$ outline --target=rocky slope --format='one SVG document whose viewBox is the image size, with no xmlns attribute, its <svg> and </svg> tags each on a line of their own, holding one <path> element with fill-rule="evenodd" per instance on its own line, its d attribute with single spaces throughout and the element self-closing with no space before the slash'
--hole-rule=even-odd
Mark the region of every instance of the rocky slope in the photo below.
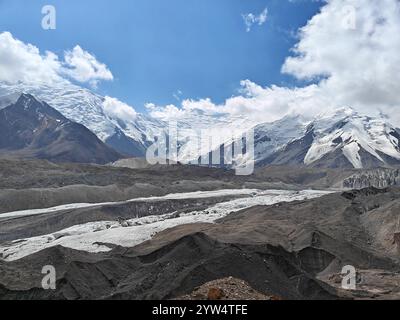
<svg viewBox="0 0 400 320">
<path fill-rule="evenodd" d="M 37 100 L 32 96 L 27 94 L 22 94 L 14 104 L 0 110 L 0 155 L 7 157 L 11 157 L 34 158 L 45 159 L 57 162 L 68 162 L 95 163 L 104 164 L 118 159 L 122 157 L 121 155 L 98 139 L 92 132 L 82 125 L 71 121 L 66 118 L 60 113 L 45 103 Z"/>
<path fill-rule="evenodd" d="M 170 299 L 189 294 L 208 281 L 232 277 L 246 281 L 253 289 L 267 296 L 275 296 L 284 299 L 369 299 L 400 298 L 400 289 L 391 285 L 400 272 L 398 214 L 400 207 L 400 189 L 387 189 L 381 190 L 370 188 L 359 191 L 331 194 L 317 199 L 249 208 L 230 215 L 214 224 L 198 224 L 182 225 L 159 233 L 151 240 L 132 248 L 115 247 L 111 252 L 94 254 L 86 253 L 60 247 L 53 247 L 13 262 L 0 262 L 0 299 Z M 342 289 L 340 272 L 345 265 L 353 265 L 359 273 L 357 290 L 350 291 Z M 43 264 L 55 265 L 57 272 L 57 289 L 53 291 L 42 290 L 41 285 Z"/>
<path fill-rule="evenodd" d="M 298 190 L 309 189 L 331 189 L 338 190 L 344 188 L 350 189 L 366 186 L 379 187 L 398 183 L 396 169 L 375 169 L 382 174 L 376 176 L 372 174 L 375 170 L 360 170 L 352 169 L 348 170 L 285 166 L 272 166 L 257 168 L 252 176 L 236 176 L 234 171 L 223 169 L 176 165 L 163 166 L 159 165 L 153 166 L 144 165 L 142 160 L 137 160 L 118 161 L 115 165 L 105 166 L 82 164 L 69 164 L 53 163 L 43 160 L 12 160 L 0 159 L 0 212 L 49 207 L 71 203 L 78 203 L 118 201 L 147 196 L 161 196 L 168 193 L 189 192 L 202 190 L 231 189 L 241 188 Z"/>
<path fill-rule="evenodd" d="M 50 207 L 70 203 L 91 203 L 113 201 L 120 201 L 140 197 L 161 196 L 170 193 L 175 193 L 227 189 L 249 188 L 270 189 L 284 188 L 289 189 L 298 189 L 300 187 L 275 181 L 270 183 L 262 177 L 251 176 L 247 177 L 236 176 L 234 172 L 213 168 L 205 168 L 194 166 L 182 166 L 178 165 L 162 166 L 158 165 L 140 169 L 133 169 L 121 167 L 71 163 L 53 163 L 43 160 L 6 160 L 0 158 L 0 212 Z"/>
</svg>

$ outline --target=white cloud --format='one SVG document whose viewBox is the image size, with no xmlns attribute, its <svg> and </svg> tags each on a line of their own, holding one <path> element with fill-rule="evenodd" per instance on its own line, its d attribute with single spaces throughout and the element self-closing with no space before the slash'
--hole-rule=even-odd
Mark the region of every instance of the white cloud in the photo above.
<svg viewBox="0 0 400 320">
<path fill-rule="evenodd" d="M 107 96 L 106 96 L 103 103 L 103 108 L 106 115 L 112 119 L 116 119 L 116 120 L 120 119 L 129 122 L 133 121 L 136 119 L 137 115 L 136 111 L 130 106 L 118 100 L 118 99 Z"/>
<path fill-rule="evenodd" d="M 294 49 L 294 56 L 287 58 L 282 70 L 300 79 L 315 79 L 319 77 L 325 78 L 319 83 L 321 94 L 334 101 L 338 105 L 350 105 L 367 113 L 373 113 L 381 111 L 394 114 L 400 105 L 400 96 L 398 92 L 400 80 L 400 37 L 396 36 L 400 33 L 400 2 L 396 0 L 330 0 L 323 8 L 320 13 L 312 18 L 299 32 L 300 40 Z M 354 28 L 348 24 L 349 19 L 354 21 Z"/>
<path fill-rule="evenodd" d="M 265 8 L 261 13 L 257 15 L 252 13 L 244 14 L 242 14 L 242 17 L 244 21 L 246 27 L 246 31 L 249 32 L 250 32 L 252 27 L 254 24 L 258 24 L 260 26 L 264 24 L 267 20 L 268 14 L 268 8 Z"/>
<path fill-rule="evenodd" d="M 45 52 L 43 55 L 38 48 L 30 44 L 26 44 L 21 41 L 14 38 L 10 32 L 0 33 L 0 81 L 10 84 L 16 84 L 20 82 L 27 84 L 44 84 L 48 85 L 68 83 L 69 85 L 71 79 L 81 83 L 88 83 L 93 86 L 97 85 L 100 80 L 113 80 L 113 75 L 106 65 L 100 62 L 91 54 L 82 49 L 80 46 L 76 46 L 73 50 L 65 52 L 64 60 L 62 60 L 55 54 L 51 52 Z M 103 105 L 104 112 L 111 118 L 118 121 L 120 119 L 127 122 L 134 121 L 137 115 L 136 111 L 130 106 L 114 98 L 106 96 L 104 100 Z"/>
<path fill-rule="evenodd" d="M 262 87 L 254 83 L 249 80 L 241 81 L 241 94 L 228 99 L 222 104 L 215 104 L 209 98 L 196 100 L 188 99 L 182 101 L 180 106 L 168 105 L 164 107 L 151 104 L 146 105 L 151 116 L 164 121 L 176 120 L 181 121 L 187 121 L 187 119 L 209 118 L 217 121 L 222 119 L 236 121 L 240 120 L 249 126 L 263 122 L 271 122 L 279 119 L 288 114 L 300 114 L 311 117 L 325 108 L 332 106 L 330 101 L 324 98 L 320 93 L 320 88 L 316 85 L 312 85 L 302 88 L 297 88 L 293 89 L 289 88 L 274 86 L 267 88 Z"/>
<path fill-rule="evenodd" d="M 0 81 L 15 83 L 19 81 L 28 82 L 32 82 L 36 81 L 47 82 L 60 81 L 61 78 L 58 72 L 61 68 L 61 64 L 57 56 L 53 53 L 47 52 L 43 55 L 41 55 L 38 48 L 30 44 L 26 44 L 16 39 L 9 32 L 0 33 Z"/>
<path fill-rule="evenodd" d="M 76 46 L 72 51 L 67 51 L 65 54 L 65 72 L 72 78 L 79 82 L 89 82 L 95 88 L 100 80 L 113 80 L 113 76 L 111 72 L 106 65 L 100 62 L 91 54 L 83 50 L 80 46 Z"/>
<path fill-rule="evenodd" d="M 178 117 L 187 118 L 199 110 L 214 116 L 227 114 L 231 117 L 239 116 L 248 118 L 255 122 L 270 122 L 288 114 L 297 113 L 311 117 L 329 109 L 350 106 L 365 114 L 374 115 L 382 112 L 388 115 L 392 123 L 400 126 L 400 95 L 398 91 L 400 80 L 400 36 L 400 0 L 327 0 L 319 13 L 314 16 L 298 33 L 299 40 L 292 53 L 285 61 L 282 71 L 302 80 L 311 80 L 315 83 L 298 88 L 288 88 L 276 86 L 262 87 L 248 80 L 241 82 L 242 89 L 239 95 L 230 98 L 220 105 L 216 105 L 209 99 L 183 101 L 179 107 L 171 105 L 166 108 L 159 107 L 149 110 L 154 116 L 164 118 Z"/>
<path fill-rule="evenodd" d="M 31 44 L 26 44 L 19 40 L 14 38 L 10 32 L 4 32 L 0 34 L 0 81 L 11 83 L 24 82 L 28 83 L 37 82 L 49 83 L 66 81 L 73 79 L 81 83 L 88 83 L 94 86 L 101 80 L 113 80 L 113 75 L 105 64 L 101 63 L 91 54 L 83 50 L 80 46 L 76 46 L 72 51 L 65 51 L 64 61 L 60 59 L 54 52 L 46 51 L 43 55 L 37 47 Z"/>
<path fill-rule="evenodd" d="M 394 0 L 327 0 L 321 9 L 298 33 L 298 42 L 282 67 L 282 71 L 302 80 L 311 80 L 315 83 L 298 88 L 291 88 L 275 86 L 263 87 L 248 80 L 242 81 L 240 93 L 228 99 L 223 103 L 217 104 L 208 98 L 196 100 L 185 99 L 175 105 L 159 106 L 152 104 L 147 105 L 149 113 L 159 119 L 166 120 L 181 119 L 201 119 L 206 123 L 206 118 L 229 119 L 249 119 L 249 123 L 271 122 L 291 113 L 298 113 L 311 117 L 327 109 L 346 106 L 351 106 L 364 113 L 372 115 L 381 112 L 388 114 L 394 124 L 400 125 L 400 95 L 398 91 L 400 80 L 400 35 L 400 1 Z M 15 39 L 8 33 L 2 33 L 0 37 L 0 81 L 56 81 L 65 76 L 65 69 L 74 70 L 76 79 L 86 82 L 111 79 L 111 73 L 91 55 L 82 50 L 74 49 L 67 61 L 60 61 L 56 55 L 50 52 L 43 54 L 34 46 L 25 44 Z M 127 116 L 132 117 L 135 112 L 132 108 L 110 97 L 104 105 L 110 115 Z M 354 7 L 354 28 L 349 26 L 346 14 L 350 5 Z M 264 15 L 254 16 L 248 21 L 254 21 L 249 28 L 255 23 L 264 23 L 267 18 L 267 10 Z M 81 70 L 86 70 L 87 78 L 81 74 Z"/>
</svg>

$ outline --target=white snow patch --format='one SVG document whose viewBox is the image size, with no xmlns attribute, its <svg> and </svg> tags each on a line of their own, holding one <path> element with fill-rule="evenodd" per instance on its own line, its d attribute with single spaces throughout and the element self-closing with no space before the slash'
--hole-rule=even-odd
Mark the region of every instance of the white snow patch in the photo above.
<svg viewBox="0 0 400 320">
<path fill-rule="evenodd" d="M 363 168 L 363 167 L 359 153 L 360 149 L 360 148 L 358 144 L 359 143 L 353 142 L 351 144 L 345 145 L 342 149 L 344 155 L 354 167 L 355 168 L 359 169 Z"/>
</svg>

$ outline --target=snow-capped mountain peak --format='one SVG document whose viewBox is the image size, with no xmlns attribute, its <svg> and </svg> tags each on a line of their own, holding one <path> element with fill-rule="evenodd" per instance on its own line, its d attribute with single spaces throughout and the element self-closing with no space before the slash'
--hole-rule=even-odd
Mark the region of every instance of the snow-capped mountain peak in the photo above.
<svg viewBox="0 0 400 320">
<path fill-rule="evenodd" d="M 19 97 L 21 93 L 25 92 L 30 94 L 38 99 L 47 103 L 58 111 L 67 118 L 85 126 L 98 136 L 102 141 L 108 143 L 119 152 L 134 156 L 144 156 L 144 150 L 146 145 L 152 140 L 154 135 L 161 131 L 164 126 L 162 122 L 140 114 L 134 117 L 122 116 L 116 116 L 112 112 L 108 112 L 104 105 L 105 98 L 89 90 L 66 81 L 64 82 L 51 84 L 41 83 L 29 84 L 21 82 L 14 84 L 0 83 L 0 108 L 5 107 L 14 102 L 13 100 Z"/>
<path fill-rule="evenodd" d="M 321 159 L 330 154 L 340 152 L 349 161 L 354 168 L 359 168 L 368 167 L 370 162 L 379 163 L 383 165 L 388 162 L 400 160 L 399 140 L 397 130 L 383 118 L 373 118 L 361 115 L 352 109 L 346 109 L 335 113 L 335 117 L 325 117 L 314 120 L 315 138 L 304 160 L 305 165 L 311 165 Z"/>
<path fill-rule="evenodd" d="M 255 136 L 255 161 L 259 166 L 270 165 L 303 165 L 317 167 L 362 168 L 393 165 L 400 164 L 400 135 L 397 129 L 388 122 L 387 118 L 382 116 L 374 117 L 366 116 L 349 107 L 324 112 L 310 121 L 300 116 L 288 116 L 278 121 L 258 125 L 254 128 Z"/>
</svg>

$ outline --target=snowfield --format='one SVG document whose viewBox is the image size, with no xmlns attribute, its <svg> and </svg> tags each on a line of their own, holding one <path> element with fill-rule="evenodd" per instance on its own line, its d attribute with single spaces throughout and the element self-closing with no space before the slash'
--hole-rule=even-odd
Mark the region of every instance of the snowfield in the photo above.
<svg viewBox="0 0 400 320">
<path fill-rule="evenodd" d="M 115 221 L 107 221 L 93 222 L 74 226 L 52 234 L 17 240 L 7 245 L 0 246 L 0 257 L 7 261 L 14 261 L 47 248 L 60 245 L 65 247 L 88 252 L 106 252 L 112 249 L 108 244 L 128 247 L 132 247 L 150 239 L 156 234 L 164 230 L 180 225 L 192 223 L 213 223 L 217 220 L 233 212 L 259 205 L 270 205 L 278 203 L 309 199 L 319 197 L 332 192 L 326 191 L 317 191 L 309 190 L 299 191 L 269 190 L 265 191 L 249 189 L 241 190 L 222 190 L 218 191 L 172 194 L 164 197 L 144 198 L 148 199 L 189 199 L 199 197 L 203 197 L 239 194 L 247 194 L 248 197 L 233 200 L 216 204 L 203 211 L 196 211 L 178 215 L 173 213 L 164 215 L 146 217 L 127 220 L 125 226 Z M 43 210 L 54 210 L 46 212 L 54 212 L 55 208 Z"/>
</svg>

